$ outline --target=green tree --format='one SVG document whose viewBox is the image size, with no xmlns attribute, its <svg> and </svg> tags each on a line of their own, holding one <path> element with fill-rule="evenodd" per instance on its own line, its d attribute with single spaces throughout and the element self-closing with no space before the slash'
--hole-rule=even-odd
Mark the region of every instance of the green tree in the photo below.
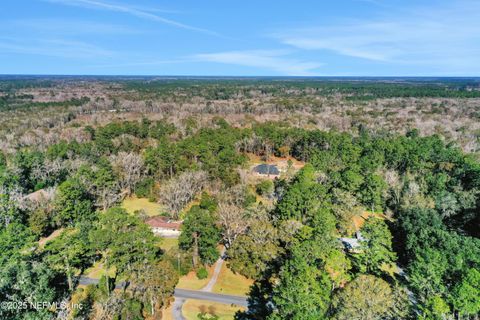
<svg viewBox="0 0 480 320">
<path fill-rule="evenodd" d="M 217 221 L 212 213 L 197 206 L 193 206 L 187 214 L 182 226 L 182 232 L 179 238 L 179 247 L 184 250 L 192 250 L 193 254 L 193 263 L 195 267 L 198 265 L 198 258 L 204 263 L 210 265 L 215 262 L 219 255 L 216 247 L 221 238 L 220 229 L 217 225 Z"/>
<path fill-rule="evenodd" d="M 307 257 L 294 253 L 292 258 L 287 261 L 281 269 L 279 275 L 278 284 L 274 286 L 272 301 L 274 305 L 274 311 L 267 319 L 325 319 L 327 310 L 328 310 L 331 291 L 331 282 L 326 272 L 318 268 L 315 264 L 311 264 Z"/>
<path fill-rule="evenodd" d="M 386 222 L 378 218 L 370 217 L 365 223 L 361 229 L 361 235 L 365 239 L 361 241 L 360 253 L 353 255 L 355 265 L 361 273 L 371 273 L 379 275 L 386 269 L 387 269 L 393 265 L 396 259 L 396 255 L 392 248 L 392 236 Z"/>
<path fill-rule="evenodd" d="M 443 278 L 449 267 L 447 257 L 441 251 L 431 248 L 427 248 L 417 255 L 415 260 L 410 264 L 408 269 L 409 279 L 409 283 L 420 298 L 423 303 L 432 296 L 445 293 L 446 287 Z"/>
<path fill-rule="evenodd" d="M 362 203 L 373 211 L 380 211 L 383 209 L 385 202 L 385 197 L 387 189 L 387 186 L 384 180 L 380 175 L 374 174 L 367 174 L 358 194 L 358 196 Z"/>
<path fill-rule="evenodd" d="M 138 277 L 139 270 L 144 265 L 156 261 L 160 253 L 159 245 L 159 238 L 155 237 L 149 227 L 138 218 L 129 214 L 122 208 L 115 207 L 109 209 L 100 217 L 97 228 L 93 230 L 90 235 L 90 239 L 97 249 L 102 255 L 104 259 L 105 273 L 111 266 L 115 266 L 118 275 L 123 275 L 127 280 L 133 277 Z"/>
<path fill-rule="evenodd" d="M 93 204 L 89 195 L 81 182 L 76 179 L 68 179 L 59 186 L 57 195 L 55 199 L 54 207 L 56 212 L 55 219 L 59 226 L 73 225 L 78 221 L 85 219 L 91 219 L 93 212 Z"/>
<path fill-rule="evenodd" d="M 270 180 L 264 180 L 262 181 L 256 185 L 256 193 L 262 196 L 271 197 L 273 193 L 274 189 L 274 185 L 272 181 Z"/>
<path fill-rule="evenodd" d="M 418 319 L 425 320 L 442 320 L 447 318 L 450 314 L 450 309 L 446 301 L 439 295 L 435 295 L 428 297 L 428 298 L 424 305 L 420 305 L 421 313 Z"/>
<path fill-rule="evenodd" d="M 18 205 L 18 201 L 12 197 L 12 193 L 8 191 L 8 190 L 4 188 L 0 188 L 0 221 L 3 226 L 7 228 L 10 223 L 17 222 L 22 222 L 22 212 Z"/>
<path fill-rule="evenodd" d="M 232 270 L 250 278 L 257 279 L 266 271 L 270 263 L 280 255 L 283 250 L 280 246 L 278 231 L 269 221 L 258 220 L 253 222 L 246 233 L 237 237 L 227 252 L 230 259 L 228 261 L 229 266 Z"/>
<path fill-rule="evenodd" d="M 35 234 L 40 236 L 44 235 L 51 229 L 52 225 L 52 212 L 43 208 L 38 208 L 30 212 L 28 219 L 28 224 L 30 228 Z"/>
<path fill-rule="evenodd" d="M 58 274 L 43 262 L 35 250 L 36 246 L 36 238 L 29 229 L 22 225 L 17 223 L 12 223 L 7 227 L 0 230 L 0 300 L 3 302 L 11 302 L 20 305 L 25 302 L 41 302 L 52 303 L 58 300 L 60 296 L 64 293 L 64 289 L 62 281 L 63 277 Z M 36 310 L 29 308 L 0 308 L 0 319 L 37 319 L 44 320 L 50 319 L 55 315 L 46 309 Z"/>
<path fill-rule="evenodd" d="M 451 298 L 453 303 L 454 309 L 458 311 L 460 315 L 465 316 L 472 316 L 480 313 L 480 272 L 478 269 L 470 268 L 464 278 L 454 287 L 451 294 Z"/>
<path fill-rule="evenodd" d="M 60 236 L 51 241 L 47 242 L 44 250 L 46 254 L 46 261 L 50 267 L 66 275 L 69 290 L 72 291 L 74 289 L 73 280 L 74 275 L 85 268 L 91 256 L 89 249 L 89 244 L 84 241 L 80 236 L 78 230 L 72 229 L 65 229 Z"/>
<path fill-rule="evenodd" d="M 275 210 L 275 215 L 282 220 L 294 219 L 306 224 L 310 223 L 320 205 L 321 200 L 325 195 L 325 189 L 323 186 L 316 182 L 314 168 L 307 164 L 299 173 L 293 183 L 289 188 L 278 204 Z"/>
<path fill-rule="evenodd" d="M 7 164 L 6 157 L 3 152 L 0 151 L 0 170 L 6 167 Z"/>
</svg>

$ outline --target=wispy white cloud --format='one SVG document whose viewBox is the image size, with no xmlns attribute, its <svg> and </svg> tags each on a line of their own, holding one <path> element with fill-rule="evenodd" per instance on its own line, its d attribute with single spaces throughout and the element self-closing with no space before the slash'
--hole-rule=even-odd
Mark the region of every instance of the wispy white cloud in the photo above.
<svg viewBox="0 0 480 320">
<path fill-rule="evenodd" d="M 322 63 L 303 61 L 289 57 L 290 52 L 283 50 L 251 50 L 249 51 L 233 51 L 197 54 L 191 57 L 195 60 L 218 63 L 260 68 L 274 71 L 282 75 L 299 76 L 309 76 L 318 74 L 315 70 L 322 66 Z"/>
<path fill-rule="evenodd" d="M 113 63 L 101 64 L 90 65 L 90 67 L 95 68 L 101 68 L 99 69 L 107 68 L 130 67 L 146 67 L 144 66 L 152 67 L 156 66 L 169 65 L 183 63 L 194 62 L 194 60 L 190 58 L 179 58 L 181 59 L 153 60 L 137 61 Z"/>
<path fill-rule="evenodd" d="M 50 56 L 64 58 L 105 58 L 114 56 L 116 54 L 109 50 L 85 42 L 77 41 L 72 41 L 60 39 L 45 39 L 29 40 L 29 42 L 6 38 L 0 38 L 0 52 L 5 53 L 11 53 L 37 55 Z"/>
<path fill-rule="evenodd" d="M 107 34 L 105 35 L 119 34 L 123 35 L 128 34 L 134 34 L 140 31 L 121 25 L 97 22 L 88 20 L 64 19 L 59 19 L 56 18 L 52 19 L 27 19 L 7 20 L 0 23 L 1 27 L 5 29 L 25 30 L 30 32 L 60 35 L 98 34 Z"/>
<path fill-rule="evenodd" d="M 202 33 L 216 36 L 220 36 L 220 34 L 216 32 L 182 23 L 169 19 L 163 17 L 155 13 L 154 12 L 159 10 L 148 10 L 121 4 L 117 4 L 96 0 L 44 0 L 53 3 L 60 3 L 60 4 L 76 6 L 93 9 L 97 9 L 123 13 L 143 19 L 145 19 L 161 23 L 183 29 Z"/>
<path fill-rule="evenodd" d="M 275 33 L 273 36 L 285 44 L 304 50 L 327 50 L 341 55 L 388 63 L 429 66 L 442 70 L 459 71 L 474 67 L 480 72 L 478 61 L 480 57 L 480 2 L 468 0 L 460 0 L 426 8 L 417 6 L 413 8 L 392 10 L 381 19 L 377 19 L 353 21 L 343 21 L 323 26 L 314 26 L 307 28 L 296 28 Z"/>
</svg>

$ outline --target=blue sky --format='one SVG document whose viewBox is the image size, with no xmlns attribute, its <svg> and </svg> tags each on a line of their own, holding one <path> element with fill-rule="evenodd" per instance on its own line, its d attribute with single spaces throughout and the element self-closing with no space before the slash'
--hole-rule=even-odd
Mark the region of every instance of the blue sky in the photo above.
<svg viewBox="0 0 480 320">
<path fill-rule="evenodd" d="M 480 1 L 474 0 L 338 0 L 334 1 L 306 0 L 190 0 L 186 1 L 134 0 L 5 0 L 0 3 L 0 74 L 82 74 L 105 75 L 176 75 L 277 76 L 480 76 Z"/>
</svg>

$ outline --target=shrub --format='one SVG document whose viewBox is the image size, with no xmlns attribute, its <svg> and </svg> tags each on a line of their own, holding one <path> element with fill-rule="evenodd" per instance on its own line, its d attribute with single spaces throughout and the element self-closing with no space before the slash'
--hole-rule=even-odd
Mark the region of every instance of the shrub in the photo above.
<svg viewBox="0 0 480 320">
<path fill-rule="evenodd" d="M 208 272 L 205 267 L 200 267 L 202 268 L 198 269 L 196 274 L 198 279 L 202 280 L 207 278 L 208 276 Z"/>
<path fill-rule="evenodd" d="M 152 189 L 154 186 L 154 179 L 152 178 L 146 178 L 140 181 L 139 181 L 135 187 L 135 193 L 137 197 L 142 198 L 150 198 L 152 194 Z"/>
<path fill-rule="evenodd" d="M 256 191 L 259 195 L 264 196 L 269 196 L 272 194 L 274 189 L 274 185 L 272 181 L 270 180 L 266 180 L 262 181 L 256 185 Z"/>
</svg>

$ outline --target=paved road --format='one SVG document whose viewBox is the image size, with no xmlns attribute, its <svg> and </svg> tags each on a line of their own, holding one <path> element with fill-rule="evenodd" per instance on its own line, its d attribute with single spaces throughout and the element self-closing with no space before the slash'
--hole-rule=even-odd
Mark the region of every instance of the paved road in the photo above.
<svg viewBox="0 0 480 320">
<path fill-rule="evenodd" d="M 200 300 L 205 300 L 227 304 L 234 304 L 246 307 L 247 305 L 247 301 L 246 297 L 242 296 L 219 294 L 198 290 L 175 289 L 174 297 L 179 298 L 175 300 L 195 299 Z M 82 276 L 81 276 L 79 280 L 79 284 L 83 285 L 98 284 L 99 280 Z M 123 288 L 124 284 L 123 282 L 116 284 L 116 289 Z"/>
<path fill-rule="evenodd" d="M 247 307 L 247 298 L 243 296 L 227 295 L 201 291 L 180 289 L 176 289 L 174 294 L 175 298 L 184 299 L 190 299 L 205 300 L 227 304 L 234 304 L 240 306 Z"/>
<path fill-rule="evenodd" d="M 79 280 L 79 284 L 81 285 L 85 285 L 98 284 L 99 280 L 100 279 L 96 279 L 85 277 L 86 276 L 81 276 Z"/>
<path fill-rule="evenodd" d="M 183 304 L 185 303 L 185 299 L 177 297 L 175 297 L 172 309 L 172 315 L 174 320 L 187 320 L 183 317 L 182 310 Z"/>
<path fill-rule="evenodd" d="M 99 279 L 89 278 L 90 277 L 81 276 L 78 283 L 81 285 L 86 285 L 97 284 L 99 283 Z M 122 281 L 122 282 L 116 284 L 115 288 L 118 289 L 123 289 L 125 285 L 125 282 Z"/>
<path fill-rule="evenodd" d="M 230 304 L 237 304 L 241 306 L 246 306 L 246 300 L 242 297 L 232 296 L 228 296 L 210 293 L 216 283 L 223 264 L 224 263 L 225 247 L 223 249 L 217 261 L 216 261 L 213 274 L 209 282 L 202 288 L 198 291 L 181 289 L 177 289 L 174 294 L 175 298 L 172 310 L 173 319 L 178 320 L 185 320 L 182 314 L 182 308 L 187 298 L 192 299 L 198 299 Z"/>
</svg>

